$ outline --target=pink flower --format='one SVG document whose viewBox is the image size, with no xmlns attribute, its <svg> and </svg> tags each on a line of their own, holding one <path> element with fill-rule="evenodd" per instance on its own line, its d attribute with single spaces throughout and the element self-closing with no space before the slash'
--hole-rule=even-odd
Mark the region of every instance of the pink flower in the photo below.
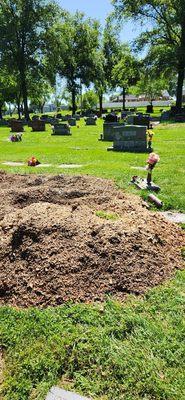
<svg viewBox="0 0 185 400">
<path fill-rule="evenodd" d="M 160 160 L 160 159 L 159 155 L 155 153 L 152 153 L 149 155 L 149 159 L 148 157 L 147 163 L 153 165 L 159 162 Z"/>
</svg>

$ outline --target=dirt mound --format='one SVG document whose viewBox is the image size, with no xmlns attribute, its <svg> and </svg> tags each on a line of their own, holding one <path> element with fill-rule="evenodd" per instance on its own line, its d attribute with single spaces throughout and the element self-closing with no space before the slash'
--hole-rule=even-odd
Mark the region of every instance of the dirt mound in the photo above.
<svg viewBox="0 0 185 400">
<path fill-rule="evenodd" d="M 151 287 L 155 286 L 171 276 L 177 268 L 182 268 L 181 248 L 184 242 L 182 230 L 164 219 L 156 213 L 149 212 L 144 202 L 135 196 L 129 195 L 117 190 L 111 181 L 90 177 L 55 176 L 11 175 L 0 173 L 0 288 L 1 304 L 10 304 L 23 307 L 35 305 L 39 306 L 58 305 L 68 300 L 80 301 L 103 300 L 108 293 L 122 299 L 127 293 L 141 294 Z"/>
</svg>

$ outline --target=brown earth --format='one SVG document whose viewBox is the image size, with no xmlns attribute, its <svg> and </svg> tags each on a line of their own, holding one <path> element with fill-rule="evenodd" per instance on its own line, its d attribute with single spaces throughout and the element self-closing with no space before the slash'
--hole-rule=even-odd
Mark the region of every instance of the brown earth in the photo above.
<svg viewBox="0 0 185 400">
<path fill-rule="evenodd" d="M 185 242 L 182 229 L 167 221 L 157 213 L 148 211 L 145 203 L 138 197 L 117 190 L 111 181 L 85 176 L 77 176 L 73 177 L 65 175 L 54 176 L 10 175 L 0 171 L 0 290 L 1 304 L 9 304 L 20 307 L 58 305 L 68 300 L 89 302 L 95 300 L 103 301 L 108 293 L 122 300 L 128 293 L 141 294 L 172 276 L 175 270 L 183 267 L 183 262 L 181 256 L 181 249 Z M 116 215 L 116 220 L 103 219 L 96 215 L 97 210 Z"/>
</svg>

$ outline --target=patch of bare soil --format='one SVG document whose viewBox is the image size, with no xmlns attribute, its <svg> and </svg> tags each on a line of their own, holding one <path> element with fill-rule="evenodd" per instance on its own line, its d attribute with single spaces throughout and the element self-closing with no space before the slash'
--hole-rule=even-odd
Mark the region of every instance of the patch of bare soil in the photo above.
<svg viewBox="0 0 185 400">
<path fill-rule="evenodd" d="M 122 300 L 128 293 L 141 294 L 172 276 L 175 270 L 183 267 L 183 261 L 181 255 L 181 249 L 185 242 L 182 230 L 156 213 L 148 211 L 144 202 L 139 198 L 117 190 L 111 181 L 85 176 L 77 176 L 73 177 L 64 175 L 54 176 L 12 175 L 0 172 L 0 292 L 1 304 L 9 304 L 20 307 L 58 305 L 68 300 L 89 302 L 96 300 L 103 301 L 108 293 Z M 117 220 L 104 220 L 95 214 L 99 210 L 109 214 L 118 214 Z"/>
</svg>

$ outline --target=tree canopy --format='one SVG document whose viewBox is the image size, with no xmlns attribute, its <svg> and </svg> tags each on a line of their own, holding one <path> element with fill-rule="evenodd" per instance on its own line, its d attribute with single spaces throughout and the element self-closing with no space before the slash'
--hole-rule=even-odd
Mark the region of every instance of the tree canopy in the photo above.
<svg viewBox="0 0 185 400">
<path fill-rule="evenodd" d="M 177 73 L 177 101 L 176 103 L 177 109 L 181 109 L 182 105 L 182 92 L 185 73 L 185 13 L 184 0 L 112 0 L 115 10 L 115 15 L 119 18 L 141 21 L 142 25 L 144 20 L 146 29 L 139 37 L 137 41 L 138 47 L 142 49 L 145 45 L 158 47 L 158 51 L 162 51 L 163 55 L 166 54 L 165 58 L 163 58 L 163 63 L 161 63 L 161 70 L 162 72 L 169 69 L 169 63 L 170 61 L 171 69 Z"/>
</svg>

